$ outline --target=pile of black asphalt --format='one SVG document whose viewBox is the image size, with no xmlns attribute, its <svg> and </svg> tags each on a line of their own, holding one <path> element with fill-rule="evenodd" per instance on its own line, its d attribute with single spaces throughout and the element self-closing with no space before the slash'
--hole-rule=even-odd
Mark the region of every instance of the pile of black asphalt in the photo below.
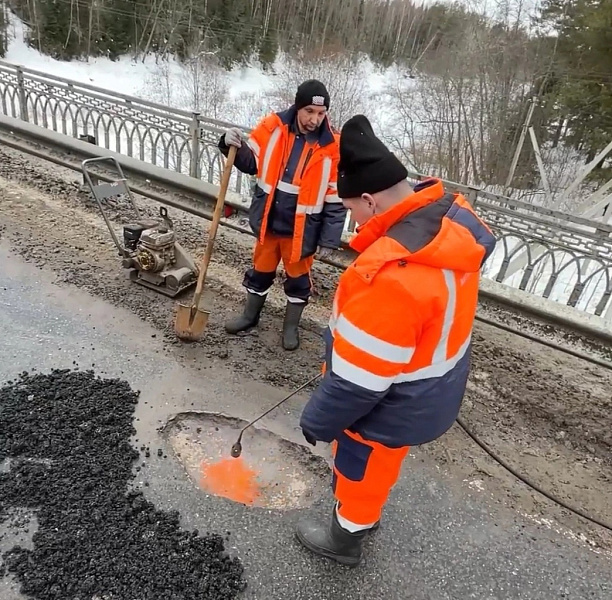
<svg viewBox="0 0 612 600">
<path fill-rule="evenodd" d="M 57 370 L 45 374 L 25 373 L 0 387 L 0 485 L 0 521 L 18 528 L 24 524 L 17 515 L 27 511 L 36 517 L 37 529 L 28 548 L 16 544 L 0 558 L 0 577 L 13 575 L 21 593 L 36 600 L 67 599 L 90 600 L 96 598 L 129 600 L 233 600 L 246 588 L 242 565 L 238 559 L 228 556 L 222 535 L 181 530 L 179 513 L 159 510 L 138 490 L 130 487 L 138 452 L 129 442 L 134 433 L 133 416 L 139 395 L 123 380 L 98 378 L 92 371 Z"/>
</svg>

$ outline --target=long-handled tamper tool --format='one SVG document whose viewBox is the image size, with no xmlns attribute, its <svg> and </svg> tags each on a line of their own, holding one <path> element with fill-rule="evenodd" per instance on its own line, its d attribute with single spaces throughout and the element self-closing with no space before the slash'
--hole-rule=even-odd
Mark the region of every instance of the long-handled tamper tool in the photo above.
<svg viewBox="0 0 612 600">
<path fill-rule="evenodd" d="M 315 381 L 321 376 L 321 373 L 318 374 L 305 383 L 285 397 L 280 401 L 254 420 L 247 424 L 241 431 L 236 442 L 231 449 L 231 455 L 233 458 L 237 458 L 241 456 L 242 450 L 241 442 L 243 433 L 250 427 L 273 410 L 285 402 L 293 396 Z"/>
</svg>

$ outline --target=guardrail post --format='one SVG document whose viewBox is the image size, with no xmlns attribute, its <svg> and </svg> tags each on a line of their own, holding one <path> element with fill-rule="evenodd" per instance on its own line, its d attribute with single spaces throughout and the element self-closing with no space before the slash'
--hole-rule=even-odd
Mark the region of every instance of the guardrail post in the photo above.
<svg viewBox="0 0 612 600">
<path fill-rule="evenodd" d="M 97 140 L 95 136 L 90 135 L 86 133 L 84 133 L 78 136 L 79 141 L 80 140 L 97 146 Z M 91 180 L 94 185 L 98 185 L 99 182 L 98 178 L 91 174 Z M 87 186 L 87 181 L 85 176 L 83 173 L 83 186 Z"/>
<path fill-rule="evenodd" d="M 478 202 L 478 189 L 470 186 L 467 186 L 465 195 L 466 199 L 471 203 L 472 208 L 475 208 Z"/>
<path fill-rule="evenodd" d="M 200 162 L 199 158 L 200 152 L 200 135 L 199 112 L 193 112 L 190 126 L 191 146 L 190 176 L 199 179 L 200 177 Z"/>
<path fill-rule="evenodd" d="M 23 70 L 19 67 L 17 67 L 17 77 L 19 98 L 20 110 L 20 119 L 28 123 L 27 99 L 25 87 Z"/>
</svg>

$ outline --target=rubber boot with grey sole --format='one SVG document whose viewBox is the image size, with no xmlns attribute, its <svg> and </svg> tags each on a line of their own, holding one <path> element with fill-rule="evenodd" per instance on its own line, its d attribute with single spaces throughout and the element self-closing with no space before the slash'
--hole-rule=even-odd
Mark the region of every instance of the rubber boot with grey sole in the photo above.
<svg viewBox="0 0 612 600">
<path fill-rule="evenodd" d="M 326 526 L 312 519 L 307 519 L 299 523 L 296 531 L 296 535 L 301 544 L 316 554 L 336 561 L 346 566 L 357 567 L 361 562 L 363 557 L 362 550 L 362 542 L 370 530 L 365 530 L 352 533 L 342 528 L 338 521 L 335 508 L 333 512 L 330 523 Z"/>
<path fill-rule="evenodd" d="M 282 345 L 285 350 L 296 350 L 299 346 L 300 342 L 299 333 L 299 325 L 302 314 L 307 303 L 295 303 L 287 302 L 284 316 L 282 340 Z"/>
<path fill-rule="evenodd" d="M 266 300 L 266 295 L 247 293 L 246 303 L 242 314 L 241 315 L 226 322 L 225 328 L 228 333 L 233 334 L 244 331 L 256 326 L 259 322 L 261 312 Z"/>
</svg>

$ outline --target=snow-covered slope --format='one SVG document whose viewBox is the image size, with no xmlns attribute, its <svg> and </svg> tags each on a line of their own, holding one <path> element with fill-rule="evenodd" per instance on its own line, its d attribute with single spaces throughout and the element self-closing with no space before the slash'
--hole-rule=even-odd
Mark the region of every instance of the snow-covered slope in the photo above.
<svg viewBox="0 0 612 600">
<path fill-rule="evenodd" d="M 176 94 L 175 98 L 164 97 L 163 87 L 159 79 L 171 80 L 173 87 L 189 87 L 188 81 L 193 78 L 193 71 L 174 60 L 162 61 L 152 55 L 138 59 L 125 56 L 116 61 L 101 57 L 84 60 L 61 61 L 40 53 L 24 41 L 28 27 L 14 14 L 9 13 L 8 36 L 8 47 L 4 60 L 46 73 L 113 90 L 117 92 L 167 104 L 173 99 L 176 108 L 192 108 L 193 98 L 185 99 L 185 94 Z M 269 73 L 256 66 L 250 66 L 220 73 L 227 102 L 237 101 L 247 102 L 263 94 L 271 93 L 285 82 L 279 81 L 279 74 L 286 72 L 286 58 L 280 54 Z M 387 83 L 397 76 L 396 68 L 378 73 L 368 60 L 360 67 L 367 71 L 365 85 L 368 94 L 381 92 Z"/>
</svg>

